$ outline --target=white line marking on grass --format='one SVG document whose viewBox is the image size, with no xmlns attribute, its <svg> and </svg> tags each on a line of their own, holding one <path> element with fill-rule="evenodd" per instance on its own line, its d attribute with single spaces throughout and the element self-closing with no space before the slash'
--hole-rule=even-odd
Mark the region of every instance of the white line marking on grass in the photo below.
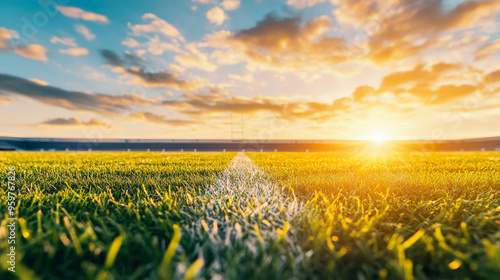
<svg viewBox="0 0 500 280">
<path fill-rule="evenodd" d="M 295 197 L 286 197 L 284 190 L 270 180 L 265 173 L 265 172 L 258 168 L 254 162 L 243 153 L 239 153 L 231 162 L 228 168 L 221 174 L 215 178 L 215 183 L 207 188 L 205 194 L 217 198 L 228 196 L 239 200 L 240 206 L 245 208 L 244 211 L 250 210 L 251 213 L 255 214 L 260 213 L 267 217 L 268 216 L 283 222 L 292 218 L 298 213 L 302 206 Z M 281 206 L 285 207 L 282 211 L 284 215 L 279 215 Z"/>
<path fill-rule="evenodd" d="M 289 244 L 285 249 L 287 253 L 297 252 L 301 250 L 295 239 L 295 229 L 291 228 L 284 236 L 283 231 L 285 223 L 297 217 L 305 206 L 292 195 L 286 194 L 284 190 L 266 176 L 265 172 L 258 168 L 252 160 L 242 153 L 238 153 L 225 171 L 215 176 L 215 182 L 207 187 L 198 197 L 197 207 L 199 211 L 206 214 L 191 226 L 183 229 L 193 238 L 199 241 L 200 254 L 203 246 L 210 246 L 213 251 L 218 252 L 222 255 L 226 255 L 229 251 L 236 256 L 241 253 L 242 248 L 248 248 L 242 251 L 252 252 L 251 256 L 257 256 L 259 249 L 265 248 L 280 239 L 278 231 L 285 242 Z M 228 272 L 226 260 L 217 258 L 211 266 L 205 268 L 212 271 L 213 275 L 222 275 Z"/>
</svg>

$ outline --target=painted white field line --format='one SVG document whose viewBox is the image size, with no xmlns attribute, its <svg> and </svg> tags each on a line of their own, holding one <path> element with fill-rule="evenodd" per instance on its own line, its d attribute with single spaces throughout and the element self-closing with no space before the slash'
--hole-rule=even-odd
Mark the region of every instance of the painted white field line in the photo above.
<svg viewBox="0 0 500 280">
<path fill-rule="evenodd" d="M 243 198 L 255 199 L 259 199 L 263 196 L 264 197 L 263 201 L 268 202 L 274 198 L 284 203 L 285 198 L 282 194 L 282 190 L 278 186 L 267 179 L 265 174 L 262 170 L 258 168 L 252 160 L 242 153 L 238 153 L 236 157 L 232 161 L 227 169 L 221 174 L 215 178 L 215 183 L 207 188 L 205 194 L 212 195 L 226 195 Z"/>
<path fill-rule="evenodd" d="M 285 242 L 286 246 L 282 248 L 283 254 L 279 261 L 286 265 L 287 256 L 305 256 L 296 237 L 296 230 L 291 226 L 282 240 L 284 226 L 288 220 L 298 219 L 301 212 L 305 206 L 293 196 L 287 195 L 279 185 L 271 181 L 262 170 L 258 168 L 252 160 L 240 152 L 231 162 L 228 168 L 220 174 L 214 176 L 214 183 L 208 186 L 195 198 L 194 208 L 187 207 L 185 211 L 189 211 L 200 218 L 188 225 L 182 227 L 182 235 L 186 234 L 196 244 L 194 253 L 202 257 L 206 250 L 212 251 L 214 258 L 210 264 L 205 264 L 204 270 L 215 279 L 237 279 L 239 275 L 233 275 L 234 271 L 229 269 L 231 258 L 240 258 L 242 252 L 246 252 L 248 258 L 256 257 L 269 246 L 275 246 L 278 239 Z M 176 268 L 178 275 L 183 275 L 186 268 L 183 264 L 179 264 Z M 277 237 L 279 232 L 281 237 Z"/>
<path fill-rule="evenodd" d="M 212 242 L 217 243 L 217 239 L 225 245 L 229 245 L 239 240 L 251 249 L 257 248 L 256 243 L 265 242 L 266 238 L 276 238 L 276 232 L 278 228 L 282 229 L 286 221 L 290 221 L 296 217 L 304 207 L 303 203 L 294 197 L 286 194 L 282 188 L 267 178 L 265 172 L 258 168 L 252 160 L 242 153 L 238 153 L 226 170 L 214 177 L 215 182 L 207 187 L 197 198 L 202 211 L 206 213 L 206 217 L 194 223 L 190 229 L 194 235 L 203 236 L 204 231 L 209 233 Z M 292 242 L 293 229 L 286 237 Z"/>
<path fill-rule="evenodd" d="M 261 214 L 264 218 L 269 217 L 273 217 L 277 222 L 291 219 L 298 213 L 302 206 L 295 197 L 286 197 L 282 188 L 268 179 L 264 171 L 258 168 L 254 162 L 243 153 L 238 153 L 229 166 L 224 172 L 215 178 L 215 184 L 211 185 L 206 189 L 205 194 L 214 198 L 227 196 L 235 198 L 241 203 L 240 207 L 251 214 Z M 286 208 L 280 211 L 281 206 Z"/>
</svg>

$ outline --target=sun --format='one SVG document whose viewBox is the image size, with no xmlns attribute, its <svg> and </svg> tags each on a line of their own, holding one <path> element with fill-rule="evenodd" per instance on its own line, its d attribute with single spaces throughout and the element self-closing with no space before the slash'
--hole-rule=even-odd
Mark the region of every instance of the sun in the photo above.
<svg viewBox="0 0 500 280">
<path fill-rule="evenodd" d="M 381 143 L 385 141 L 387 139 L 386 136 L 385 132 L 381 131 L 373 131 L 369 138 L 369 139 L 375 143 Z"/>
</svg>

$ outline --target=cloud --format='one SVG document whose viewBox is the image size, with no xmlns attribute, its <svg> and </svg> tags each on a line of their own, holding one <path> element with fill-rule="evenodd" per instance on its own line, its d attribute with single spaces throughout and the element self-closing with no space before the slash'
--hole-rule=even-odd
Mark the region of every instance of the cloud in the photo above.
<svg viewBox="0 0 500 280">
<path fill-rule="evenodd" d="M 314 5 L 325 2 L 327 0 L 287 0 L 286 4 L 290 6 L 292 6 L 298 9 L 302 9 L 314 6 Z"/>
<path fill-rule="evenodd" d="M 250 83 L 254 81 L 254 78 L 252 74 L 248 74 L 244 76 L 235 74 L 228 74 L 228 77 L 234 80 L 242 82 Z"/>
<path fill-rule="evenodd" d="M 489 84 L 500 81 L 500 71 L 485 74 L 468 65 L 448 63 L 420 64 L 409 70 L 393 72 L 383 77 L 381 84 L 378 88 L 366 85 L 362 85 L 355 89 L 350 96 L 338 98 L 329 103 L 325 103 L 309 101 L 297 101 L 281 98 L 256 96 L 252 97 L 232 96 L 214 91 L 207 94 L 183 94 L 180 99 L 162 101 L 163 105 L 189 116 L 201 116 L 224 113 L 245 114 L 264 114 L 264 116 L 274 115 L 287 120 L 296 120 L 300 119 L 323 122 L 336 118 L 343 118 L 357 116 L 367 116 L 375 112 L 384 111 L 389 115 L 402 115 L 424 108 L 438 110 L 463 98 L 473 96 L 480 88 L 480 83 L 485 82 Z M 243 77 L 232 75 L 231 78 L 238 79 Z M 463 79 L 466 77 L 472 77 L 469 81 Z"/>
<path fill-rule="evenodd" d="M 130 110 L 130 106 L 134 105 L 143 106 L 148 106 L 156 103 L 156 100 L 148 99 L 141 96 L 132 94 L 116 95 L 109 95 L 97 93 L 87 93 L 62 89 L 57 87 L 42 84 L 18 77 L 5 74 L 0 74 L 0 94 L 4 95 L 5 93 L 19 95 L 37 100 L 43 103 L 50 105 L 64 108 L 75 111 L 80 111 L 95 112 L 105 114 L 117 113 Z"/>
<path fill-rule="evenodd" d="M 92 41 L 96 38 L 95 34 L 92 33 L 86 26 L 79 24 L 75 24 L 74 26 L 75 30 L 83 36 L 88 41 Z"/>
<path fill-rule="evenodd" d="M 8 40 L 15 38 L 19 38 L 19 34 L 15 31 L 6 29 L 7 28 L 0 27 L 0 52 L 7 52 L 17 54 L 27 58 L 43 61 L 47 61 L 47 57 L 48 51 L 46 48 L 41 45 L 36 44 L 20 45 L 15 46 L 10 44 Z"/>
<path fill-rule="evenodd" d="M 498 70 L 489 73 L 485 75 L 484 75 L 483 79 L 483 83 L 487 84 L 487 85 L 496 83 L 500 82 L 500 70 Z"/>
<path fill-rule="evenodd" d="M 240 6 L 240 0 L 223 0 L 220 5 L 226 10 L 235 10 L 239 8 Z"/>
<path fill-rule="evenodd" d="M 414 0 L 404 1 L 396 0 L 392 1 L 380 0 L 365 1 L 347 0 L 328 0 L 336 7 L 332 12 L 338 23 L 344 26 L 361 26 L 366 24 L 373 20 L 379 23 L 392 13 L 398 10 L 400 5 L 405 4 L 410 5 L 415 2 Z M 305 1 L 308 2 L 319 2 L 317 1 Z M 300 0 L 295 2 L 305 2 Z"/>
<path fill-rule="evenodd" d="M 367 50 L 366 58 L 378 64 L 405 60 L 413 58 L 427 50 L 434 48 L 446 48 L 448 44 L 452 44 L 454 40 L 442 41 L 444 34 L 461 31 L 478 27 L 482 23 L 495 17 L 500 11 L 500 2 L 495 0 L 475 1 L 464 1 L 451 9 L 446 9 L 443 1 L 397 1 L 393 2 L 387 1 L 367 2 L 351 1 L 338 1 L 333 1 L 341 6 L 334 13 L 341 24 L 351 24 L 356 26 L 365 25 L 366 33 L 370 36 L 366 38 Z M 393 3 L 397 4 L 388 6 Z"/>
<path fill-rule="evenodd" d="M 9 104 L 16 103 L 16 99 L 14 98 L 13 97 L 0 95 L 0 104 Z"/>
<path fill-rule="evenodd" d="M 348 109 L 348 107 L 344 100 L 336 100 L 330 104 L 315 102 L 285 102 L 282 100 L 270 97 L 262 97 L 258 96 L 250 98 L 244 97 L 231 97 L 217 92 L 213 92 L 208 95 L 198 94 L 184 94 L 184 100 L 167 100 L 162 102 L 163 105 L 191 116 L 201 116 L 224 113 L 246 114 L 269 113 L 288 120 L 297 119 L 305 119 L 326 120 Z"/>
<path fill-rule="evenodd" d="M 206 16 L 209 21 L 217 25 L 221 25 L 227 18 L 227 17 L 223 9 L 219 7 L 215 7 L 207 11 Z"/>
<path fill-rule="evenodd" d="M 149 112 L 140 111 L 130 115 L 131 118 L 137 120 L 143 121 L 147 121 L 158 124 L 173 126 L 178 127 L 191 125 L 196 124 L 200 124 L 197 122 L 189 120 L 177 119 L 167 119 L 163 116 L 159 115 Z"/>
<path fill-rule="evenodd" d="M 54 44 L 62 44 L 67 46 L 76 47 L 77 45 L 74 39 L 75 38 L 60 38 L 56 36 L 53 36 L 50 40 L 51 43 Z"/>
<path fill-rule="evenodd" d="M 364 102 L 370 99 L 383 98 L 383 94 L 389 94 L 398 100 L 398 104 L 403 106 L 405 102 L 412 103 L 415 108 L 427 105 L 440 105 L 452 102 L 464 97 L 471 96 L 479 90 L 482 80 L 492 74 L 485 74 L 469 66 L 461 64 L 438 63 L 432 65 L 418 64 L 411 70 L 393 72 L 383 77 L 382 82 L 377 90 L 372 87 L 362 86 L 357 88 L 353 95 L 354 100 L 358 102 Z M 470 80 L 465 79 L 469 76 Z"/>
<path fill-rule="evenodd" d="M 153 36 L 155 37 L 149 37 L 147 42 L 141 43 L 138 42 L 134 39 L 129 37 L 121 43 L 130 48 L 136 48 L 140 47 L 145 48 L 150 54 L 155 55 L 162 55 L 166 51 L 172 51 L 178 53 L 182 52 L 178 44 L 174 44 L 168 43 L 160 39 L 158 35 Z"/>
<path fill-rule="evenodd" d="M 214 3 L 217 1 L 215 0 L 191 0 L 196 3 L 209 4 Z"/>
<path fill-rule="evenodd" d="M 32 78 L 28 78 L 30 79 L 26 79 L 32 82 L 42 86 L 46 86 L 51 85 L 47 82 L 42 80 Z"/>
<path fill-rule="evenodd" d="M 339 64 L 346 61 L 344 53 L 346 49 L 346 43 L 344 39 L 337 37 L 326 36 L 326 32 L 330 29 L 332 22 L 329 17 L 323 16 L 302 24 L 302 20 L 298 17 L 280 18 L 270 13 L 252 28 L 246 29 L 233 34 L 227 31 L 219 32 L 206 37 L 208 44 L 212 46 L 229 50 L 213 54 L 218 60 L 231 62 L 231 58 L 242 57 L 256 66 L 265 69 L 281 70 L 285 71 L 310 70 L 316 71 L 320 69 L 325 70 L 327 66 Z"/>
<path fill-rule="evenodd" d="M 79 8 L 73 7 L 61 6 L 57 6 L 57 9 L 65 16 L 70 18 L 81 19 L 87 21 L 92 21 L 102 23 L 109 23 L 109 21 L 107 17 L 106 16 L 90 12 L 85 11 Z"/>
<path fill-rule="evenodd" d="M 249 71 L 268 70 L 294 73 L 303 79 L 315 79 L 326 73 L 336 74 L 344 72 L 338 68 L 353 63 L 364 63 L 369 62 L 377 66 L 391 65 L 396 66 L 400 63 L 415 63 L 427 55 L 449 54 L 450 49 L 457 51 L 461 48 L 470 47 L 485 40 L 484 32 L 478 29 L 482 24 L 493 21 L 500 11 L 500 2 L 491 0 L 479 1 L 464 1 L 455 6 L 445 6 L 444 1 L 406 0 L 382 1 L 330 0 L 334 7 L 333 13 L 334 18 L 323 16 L 307 21 L 302 20 L 299 16 L 280 17 L 273 14 L 268 15 L 251 27 L 233 33 L 223 30 L 204 36 L 208 46 L 215 48 L 211 54 L 218 64 L 233 64 L 244 62 Z M 300 8 L 317 4 L 322 1 L 295 1 L 291 0 L 287 3 Z M 478 59 L 495 51 L 498 46 L 494 45 L 486 46 L 478 54 Z M 333 20 L 341 25 L 342 29 L 334 27 Z"/>
<path fill-rule="evenodd" d="M 493 42 L 485 45 L 480 48 L 476 51 L 475 58 L 475 60 L 480 60 L 487 57 L 500 53 L 500 39 L 498 39 Z"/>
<path fill-rule="evenodd" d="M 197 68 L 205 71 L 212 72 L 216 70 L 217 66 L 209 62 L 205 59 L 189 54 L 185 54 L 183 55 L 179 55 L 175 56 L 175 60 L 182 66 L 188 68 Z"/>
<path fill-rule="evenodd" d="M 19 37 L 19 33 L 18 35 L 17 31 L 11 30 L 1 27 L 0 28 L 0 49 L 2 50 L 6 50 L 12 47 L 8 40 Z"/>
<path fill-rule="evenodd" d="M 110 50 L 104 49 L 99 51 L 102 57 L 106 60 L 106 64 L 114 66 L 124 67 L 131 66 L 142 66 L 144 60 L 128 53 L 125 53 L 123 58 L 122 58 L 117 54 Z"/>
<path fill-rule="evenodd" d="M 59 52 L 65 54 L 73 56 L 77 56 L 88 55 L 89 53 L 88 49 L 84 48 L 69 48 L 67 49 L 63 49 L 59 50 Z"/>
<path fill-rule="evenodd" d="M 182 37 L 180 32 L 175 27 L 164 20 L 155 15 L 151 13 L 147 13 L 142 16 L 143 21 L 151 20 L 149 24 L 141 24 L 133 25 L 130 23 L 128 23 L 128 27 L 132 30 L 132 34 L 136 36 L 142 35 L 145 33 L 159 33 L 169 37 Z"/>
<path fill-rule="evenodd" d="M 165 71 L 157 72 L 147 72 L 142 69 L 130 68 L 132 69 L 126 69 L 126 72 L 139 80 L 137 82 L 143 85 L 154 87 L 167 87 L 173 89 L 191 91 L 198 89 L 205 86 L 205 83 L 199 81 L 195 81 L 181 80 L 179 75 Z"/>
<path fill-rule="evenodd" d="M 208 61 L 208 55 L 204 53 L 197 48 L 195 44 L 189 44 L 185 47 L 191 52 L 180 55 L 175 56 L 175 60 L 184 67 L 189 68 L 197 68 L 208 72 L 212 72 L 216 70 L 217 66 Z"/>
<path fill-rule="evenodd" d="M 47 55 L 48 51 L 44 46 L 35 44 L 29 44 L 31 45 L 18 46 L 18 47 L 14 49 L 14 53 L 32 59 L 36 60 L 47 61 Z"/>
<path fill-rule="evenodd" d="M 170 64 L 169 67 L 169 69 L 175 72 L 183 73 L 187 70 L 186 69 L 178 65 L 174 64 Z"/>
<path fill-rule="evenodd" d="M 143 65 L 145 61 L 138 57 L 126 53 L 123 58 L 122 58 L 111 50 L 101 50 L 101 55 L 105 58 L 106 64 L 111 66 L 120 67 L 120 71 L 136 79 L 134 83 L 152 87 L 166 87 L 174 89 L 190 91 L 204 87 L 207 83 L 200 81 L 189 81 L 180 79 L 179 75 L 165 71 L 153 72 L 147 72 Z"/>
<path fill-rule="evenodd" d="M 376 92 L 375 88 L 365 85 L 361 85 L 363 86 L 358 86 L 352 94 L 352 99 L 353 97 L 354 102 L 360 102 L 364 100 L 365 98 L 376 94 Z"/>
<path fill-rule="evenodd" d="M 135 48 L 140 46 L 140 45 L 135 39 L 128 37 L 122 42 L 122 45 L 126 46 L 130 48 Z"/>
<path fill-rule="evenodd" d="M 334 18 L 349 34 L 344 34 L 333 26 L 333 20 L 327 16 L 322 16 L 306 22 L 297 16 L 281 18 L 271 13 L 254 26 L 234 33 L 227 31 L 220 31 L 205 37 L 208 44 L 216 49 L 212 54 L 220 64 L 233 64 L 246 61 L 248 69 L 255 69 L 293 72 L 304 78 L 313 73 L 317 76 L 327 72 L 335 72 L 334 66 L 352 62 L 357 63 L 368 61 L 380 66 L 390 63 L 421 59 L 420 55 L 433 49 L 445 51 L 450 48 L 456 49 L 460 46 L 472 45 L 484 40 L 475 35 L 468 35 L 460 32 L 479 27 L 488 20 L 493 20 L 500 11 L 500 2 L 491 0 L 479 1 L 465 1 L 451 8 L 445 7 L 444 1 L 426 1 L 408 0 L 381 1 L 329 0 L 335 7 L 333 12 Z M 300 8 L 319 3 L 317 1 L 291 1 L 287 3 Z M 482 51 L 478 57 L 495 50 L 493 45 Z"/>
<path fill-rule="evenodd" d="M 224 1 L 220 2 L 220 6 L 226 10 L 230 11 L 231 10 L 235 10 L 239 8 L 241 3 L 241 1 L 239 0 L 222 0 Z M 207 4 L 216 4 L 217 1 L 215 0 L 194 0 L 192 1 L 196 3 Z"/>
<path fill-rule="evenodd" d="M 88 127 L 105 127 L 110 128 L 115 126 L 112 125 L 97 119 L 93 118 L 87 121 L 83 121 L 76 117 L 71 117 L 69 118 L 58 118 L 50 119 L 41 123 L 38 124 L 38 126 L 45 127 L 65 127 L 70 128 L 87 126 Z"/>
</svg>

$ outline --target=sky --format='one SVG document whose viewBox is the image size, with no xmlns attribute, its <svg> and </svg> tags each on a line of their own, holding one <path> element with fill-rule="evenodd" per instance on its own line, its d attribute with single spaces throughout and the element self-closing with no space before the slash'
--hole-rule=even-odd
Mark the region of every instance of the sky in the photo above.
<svg viewBox="0 0 500 280">
<path fill-rule="evenodd" d="M 393 139 L 450 139 L 500 136 L 500 0 L 370 0 L 275 0 L 93 1 L 51 0 L 29 1 L 0 0 L 0 136 L 100 138 L 233 139 L 369 139 L 375 136 Z"/>
</svg>

